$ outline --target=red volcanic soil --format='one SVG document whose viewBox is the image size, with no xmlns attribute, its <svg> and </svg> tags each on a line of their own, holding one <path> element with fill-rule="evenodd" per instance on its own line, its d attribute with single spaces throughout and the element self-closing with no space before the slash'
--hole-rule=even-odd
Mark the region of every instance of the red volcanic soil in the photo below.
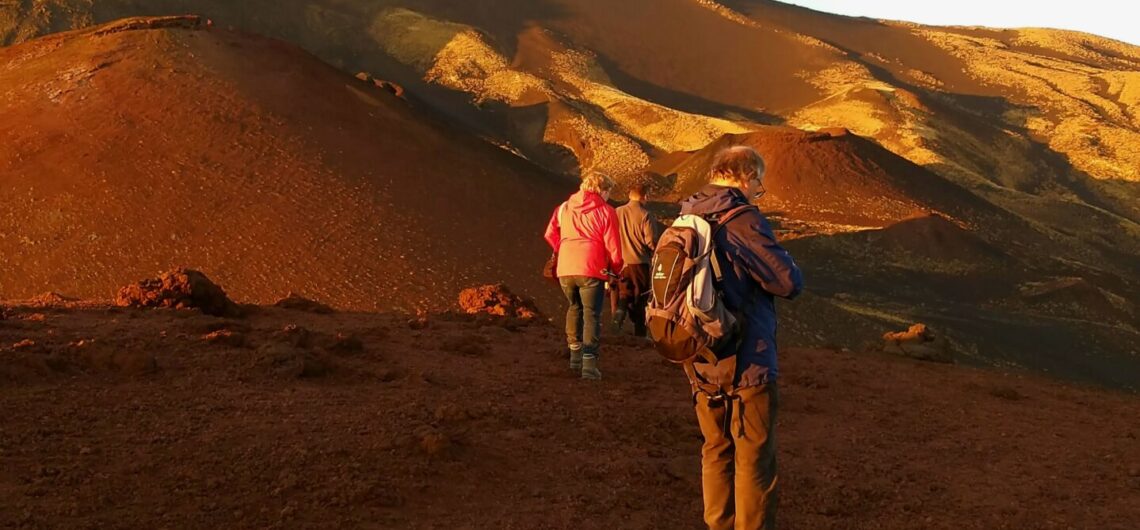
<svg viewBox="0 0 1140 530">
<path fill-rule="evenodd" d="M 994 214 L 995 208 L 962 188 L 890 152 L 873 141 L 851 133 L 844 129 L 829 129 L 813 132 L 784 127 L 767 127 L 757 132 L 725 135 L 702 149 L 685 156 L 677 152 L 652 163 L 651 170 L 663 176 L 676 179 L 675 189 L 680 197 L 698 190 L 707 181 L 709 168 L 716 153 L 729 146 L 745 145 L 756 149 L 767 161 L 765 185 L 767 192 L 764 200 L 767 210 L 802 221 L 816 221 L 873 227 L 880 227 L 930 211 L 940 211 L 967 218 Z"/>
<path fill-rule="evenodd" d="M 506 152 L 451 127 L 382 88 L 342 73 L 285 42 L 209 27 L 197 16 L 131 20 L 44 38 L 0 50 L 0 246 L 0 296 L 25 297 L 51 289 L 82 296 L 108 296 L 119 286 L 177 265 L 205 270 L 238 299 L 268 304 L 291 291 L 343 308 L 443 308 L 453 293 L 472 284 L 506 280 L 523 292 L 543 286 L 538 270 L 547 251 L 540 235 L 551 208 L 570 187 Z"/>
<path fill-rule="evenodd" d="M 682 373 L 632 337 L 604 337 L 601 383 L 585 382 L 567 373 L 557 324 L 480 315 L 443 314 L 413 318 L 396 314 L 328 313 L 262 306 L 243 318 L 212 317 L 192 310 L 122 308 L 46 297 L 34 303 L 11 303 L 0 325 L 0 526 L 28 528 L 253 528 L 280 527 L 700 529 L 699 436 Z M 780 526 L 788 528 L 1088 528 L 1127 529 L 1140 519 L 1140 398 L 1025 376 L 892 357 L 787 347 L 782 350 L 781 410 L 778 422 L 781 483 Z"/>
</svg>

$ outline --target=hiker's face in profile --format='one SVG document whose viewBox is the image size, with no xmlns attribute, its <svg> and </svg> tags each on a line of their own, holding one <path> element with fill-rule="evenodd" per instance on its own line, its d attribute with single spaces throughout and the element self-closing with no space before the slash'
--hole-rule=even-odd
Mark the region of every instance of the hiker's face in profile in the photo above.
<svg viewBox="0 0 1140 530">
<path fill-rule="evenodd" d="M 762 182 L 764 174 L 764 167 L 758 167 L 757 169 L 756 176 L 748 182 L 747 188 L 745 190 L 745 195 L 749 197 L 753 200 L 757 200 L 761 198 L 766 191 L 763 186 Z"/>
</svg>

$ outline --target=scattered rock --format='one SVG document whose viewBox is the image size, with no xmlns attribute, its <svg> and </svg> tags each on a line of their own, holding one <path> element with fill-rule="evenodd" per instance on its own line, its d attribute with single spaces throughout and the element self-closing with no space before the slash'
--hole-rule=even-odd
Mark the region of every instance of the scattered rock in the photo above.
<svg viewBox="0 0 1140 530">
<path fill-rule="evenodd" d="M 400 85 L 394 82 L 382 80 L 374 80 L 374 84 L 378 87 L 389 92 L 397 97 L 404 99 L 405 97 L 405 90 L 402 85 Z"/>
<path fill-rule="evenodd" d="M 849 129 L 841 127 L 830 127 L 820 129 L 814 133 L 808 135 L 808 141 L 814 141 L 822 139 L 827 139 L 843 137 L 851 134 Z"/>
<path fill-rule="evenodd" d="M 289 293 L 286 297 L 273 304 L 277 307 L 292 310 L 303 311 L 318 314 L 330 314 L 334 312 L 333 308 L 327 305 L 302 297 L 295 293 Z"/>
<path fill-rule="evenodd" d="M 208 333 L 202 337 L 202 340 L 208 343 L 216 345 L 235 347 L 243 347 L 246 343 L 246 338 L 244 334 L 229 330 L 223 329 Z"/>
<path fill-rule="evenodd" d="M 48 292 L 36 296 L 27 301 L 28 305 L 35 307 L 48 307 L 66 305 L 67 303 L 79 301 L 76 298 L 70 297 L 54 292 Z"/>
<path fill-rule="evenodd" d="M 530 299 L 524 299 L 515 295 L 503 284 L 493 284 L 464 289 L 459 295 L 459 307 L 468 314 L 488 314 L 498 316 L 506 316 L 527 319 L 535 318 L 540 316 L 534 301 Z"/>
<path fill-rule="evenodd" d="M 273 335 L 280 341 L 295 347 L 303 348 L 307 348 L 311 346 L 311 332 L 306 328 L 293 324 L 289 324 Z"/>
<path fill-rule="evenodd" d="M 31 350 L 37 348 L 37 342 L 33 340 L 29 339 L 24 339 L 18 342 L 17 342 L 12 345 L 12 349 L 17 351 L 24 350 Z"/>
<path fill-rule="evenodd" d="M 920 360 L 944 363 L 954 363 L 953 357 L 948 342 L 945 337 L 937 337 L 925 324 L 915 323 L 907 331 L 899 332 L 888 332 L 883 335 L 884 344 L 883 351 L 889 353 L 902 355 Z"/>
<path fill-rule="evenodd" d="M 154 307 L 184 309 L 191 308 L 198 309 L 206 314 L 217 316 L 238 316 L 240 311 L 237 305 L 229 299 L 222 288 L 208 279 L 203 273 L 189 269 L 178 269 L 163 273 L 158 279 L 147 279 L 120 289 L 114 301 L 115 305 L 122 307 Z"/>
<path fill-rule="evenodd" d="M 376 87 L 386 91 L 404 100 L 405 91 L 401 85 L 388 81 L 374 78 L 369 72 L 359 72 L 354 76 L 358 79 L 367 83 L 371 83 Z"/>
<path fill-rule="evenodd" d="M 217 320 L 211 319 L 199 328 L 201 333 L 206 334 L 218 331 L 230 331 L 238 333 L 248 333 L 254 330 L 252 326 L 245 322 L 234 320 Z"/>
<path fill-rule="evenodd" d="M 922 343 L 934 340 L 934 334 L 929 330 L 925 324 L 920 323 L 916 323 L 903 332 L 888 332 L 883 335 L 883 339 L 889 343 Z"/>
<path fill-rule="evenodd" d="M 419 316 L 421 317 L 413 318 L 408 320 L 408 327 L 413 330 L 422 330 L 427 328 L 430 326 L 430 322 L 428 318 L 423 316 Z"/>
</svg>

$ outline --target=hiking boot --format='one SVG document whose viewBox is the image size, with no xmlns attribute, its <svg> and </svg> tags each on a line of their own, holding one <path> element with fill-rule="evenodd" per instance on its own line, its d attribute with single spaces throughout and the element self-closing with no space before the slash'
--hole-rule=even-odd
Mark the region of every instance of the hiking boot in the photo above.
<svg viewBox="0 0 1140 530">
<path fill-rule="evenodd" d="M 612 322 L 615 332 L 619 333 L 622 331 L 627 315 L 627 311 L 623 309 L 619 309 L 614 313 Z"/>
<path fill-rule="evenodd" d="M 582 357 L 581 376 L 583 379 L 594 380 L 600 380 L 602 375 L 598 367 L 598 357 L 595 355 L 586 355 Z"/>
<path fill-rule="evenodd" d="M 642 338 L 647 337 L 647 328 L 645 325 L 637 326 L 635 325 L 633 334 L 636 337 Z"/>
<path fill-rule="evenodd" d="M 583 367 L 583 353 L 581 349 L 570 348 L 570 370 L 576 374 L 581 374 Z"/>
</svg>

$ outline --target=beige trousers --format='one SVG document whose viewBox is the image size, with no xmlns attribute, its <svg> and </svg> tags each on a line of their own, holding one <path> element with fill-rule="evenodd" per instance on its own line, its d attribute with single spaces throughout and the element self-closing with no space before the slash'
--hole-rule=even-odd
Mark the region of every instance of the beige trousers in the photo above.
<svg viewBox="0 0 1140 530">
<path fill-rule="evenodd" d="M 725 399 L 716 400 L 701 392 L 696 393 L 695 410 L 704 439 L 702 450 L 702 485 L 704 505 L 704 519 L 710 530 L 774 530 L 776 526 L 778 479 L 776 461 L 775 427 L 778 401 L 777 384 L 770 383 L 760 386 L 738 389 Z"/>
</svg>

